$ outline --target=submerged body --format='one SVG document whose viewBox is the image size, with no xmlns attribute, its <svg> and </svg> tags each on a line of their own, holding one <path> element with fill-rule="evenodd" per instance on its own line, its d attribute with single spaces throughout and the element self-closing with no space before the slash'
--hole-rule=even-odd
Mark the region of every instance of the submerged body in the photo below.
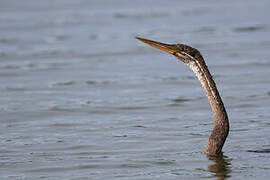
<svg viewBox="0 0 270 180">
<path fill-rule="evenodd" d="M 140 40 L 152 46 L 165 51 L 176 56 L 180 60 L 189 66 L 196 75 L 203 87 L 209 100 L 213 112 L 214 118 L 214 127 L 211 134 L 208 139 L 205 149 L 205 153 L 210 156 L 219 156 L 222 152 L 222 148 L 228 135 L 229 131 L 229 122 L 225 107 L 220 96 L 215 83 L 209 71 L 203 58 L 198 50 L 189 46 L 181 44 L 166 44 L 145 39 L 137 37 Z"/>
</svg>

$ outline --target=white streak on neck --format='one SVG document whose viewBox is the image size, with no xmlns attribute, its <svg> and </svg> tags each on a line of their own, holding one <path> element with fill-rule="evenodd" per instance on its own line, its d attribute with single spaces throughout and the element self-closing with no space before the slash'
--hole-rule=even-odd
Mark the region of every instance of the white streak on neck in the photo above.
<svg viewBox="0 0 270 180">
<path fill-rule="evenodd" d="M 203 86 L 205 85 L 204 82 L 206 81 L 207 84 L 205 84 L 209 87 L 210 91 L 216 102 L 217 103 L 219 104 L 218 99 L 217 101 L 216 94 L 214 92 L 213 88 L 212 88 L 208 79 L 205 75 L 204 69 L 201 66 L 197 59 L 194 58 L 188 54 L 184 52 L 182 52 L 194 61 L 189 61 L 187 64 L 192 70 L 196 75 Z M 204 79 L 203 77 L 204 75 Z"/>
</svg>

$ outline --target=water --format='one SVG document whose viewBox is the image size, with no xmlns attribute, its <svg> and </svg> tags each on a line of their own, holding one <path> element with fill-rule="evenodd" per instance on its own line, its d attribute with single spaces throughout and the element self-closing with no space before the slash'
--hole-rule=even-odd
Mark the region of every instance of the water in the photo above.
<svg viewBox="0 0 270 180">
<path fill-rule="evenodd" d="M 202 3 L 195 1 L 166 1 L 148 0 L 129 1 L 121 0 L 108 1 L 102 0 L 82 1 L 62 0 L 37 1 L 1 0 L 0 5 L 0 170 L 1 179 L 70 179 L 74 180 L 89 179 L 101 180 L 106 179 L 116 180 L 185 179 L 268 179 L 270 174 L 270 153 L 262 153 L 270 149 L 269 139 L 270 135 L 270 100 L 270 53 L 270 25 L 269 18 L 270 6 L 269 1 L 219 1 L 206 0 Z M 231 124 L 230 135 L 224 147 L 224 158 L 208 159 L 203 152 L 205 143 L 212 128 L 213 119 L 208 101 L 194 74 L 182 63 L 178 62 L 174 57 L 150 47 L 134 39 L 135 35 L 167 43 L 184 43 L 198 48 L 204 56 L 217 84 L 227 109 Z"/>
</svg>

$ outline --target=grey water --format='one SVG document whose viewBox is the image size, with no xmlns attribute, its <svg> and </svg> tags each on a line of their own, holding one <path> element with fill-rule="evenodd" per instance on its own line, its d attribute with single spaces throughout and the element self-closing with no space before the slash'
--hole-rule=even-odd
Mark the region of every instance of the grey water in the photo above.
<svg viewBox="0 0 270 180">
<path fill-rule="evenodd" d="M 218 1 L 140 0 L 135 1 L 117 0 L 110 1 L 102 0 L 81 1 L 65 0 L 26 0 L 0 0 L 0 7 L 0 180 L 29 179 L 116 180 L 130 180 L 213 179 L 269 179 L 270 169 L 270 114 L 270 2 L 266 0 L 257 1 L 247 0 L 237 0 Z M 135 35 L 167 43 L 184 43 L 199 49 L 204 57 L 217 85 L 227 110 L 231 125 L 231 131 L 223 149 L 223 158 L 208 158 L 204 153 L 204 146 L 213 126 L 213 117 L 208 101 L 198 80 L 187 66 L 170 55 L 148 46 L 136 40 Z"/>
</svg>

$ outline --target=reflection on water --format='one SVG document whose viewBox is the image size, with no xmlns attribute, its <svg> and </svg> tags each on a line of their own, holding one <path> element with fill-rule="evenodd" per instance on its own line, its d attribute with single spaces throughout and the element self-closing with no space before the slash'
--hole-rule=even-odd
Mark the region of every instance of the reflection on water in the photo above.
<svg viewBox="0 0 270 180">
<path fill-rule="evenodd" d="M 261 149 L 257 150 L 248 150 L 247 152 L 261 153 L 270 153 L 270 149 Z"/>
<path fill-rule="evenodd" d="M 213 177 L 216 177 L 217 180 L 223 180 L 228 178 L 232 176 L 230 176 L 231 170 L 231 159 L 230 159 L 226 156 L 222 154 L 220 156 L 216 157 L 209 157 L 207 158 L 213 162 L 214 163 L 208 166 L 207 171 L 213 173 Z"/>
</svg>

